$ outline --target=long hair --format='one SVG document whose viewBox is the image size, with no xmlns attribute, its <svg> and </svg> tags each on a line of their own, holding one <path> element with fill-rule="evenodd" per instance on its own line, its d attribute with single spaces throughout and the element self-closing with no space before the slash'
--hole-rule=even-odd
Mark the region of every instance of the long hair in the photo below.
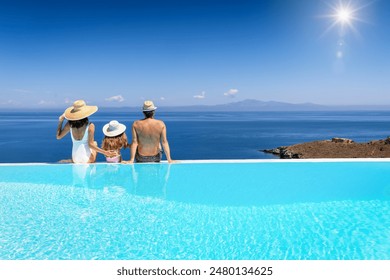
<svg viewBox="0 0 390 280">
<path fill-rule="evenodd" d="M 69 120 L 69 123 L 70 127 L 75 128 L 80 128 L 85 125 L 88 124 L 89 121 L 88 118 L 83 118 L 85 119 L 75 120 L 76 121 Z"/>
<path fill-rule="evenodd" d="M 107 151 L 108 150 L 118 150 L 122 148 L 126 149 L 128 146 L 128 141 L 126 133 L 125 132 L 117 136 L 112 137 L 104 136 L 102 143 L 102 149 Z"/>
</svg>

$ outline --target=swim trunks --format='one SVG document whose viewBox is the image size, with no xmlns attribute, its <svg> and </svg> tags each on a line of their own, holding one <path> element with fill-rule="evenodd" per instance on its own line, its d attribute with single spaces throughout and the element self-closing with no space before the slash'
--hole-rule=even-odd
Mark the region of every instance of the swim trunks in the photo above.
<svg viewBox="0 0 390 280">
<path fill-rule="evenodd" d="M 162 152 L 160 152 L 157 154 L 153 156 L 144 156 L 139 154 L 137 150 L 135 157 L 136 162 L 161 162 Z"/>
</svg>

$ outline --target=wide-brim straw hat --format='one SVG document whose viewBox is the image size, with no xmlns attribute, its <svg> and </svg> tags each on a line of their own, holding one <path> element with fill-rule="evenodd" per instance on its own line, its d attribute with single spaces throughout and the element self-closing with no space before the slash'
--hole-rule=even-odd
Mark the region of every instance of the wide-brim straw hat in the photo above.
<svg viewBox="0 0 390 280">
<path fill-rule="evenodd" d="M 85 118 L 91 115 L 97 111 L 99 107 L 95 106 L 87 106 L 84 100 L 78 100 L 73 103 L 73 106 L 70 107 L 65 110 L 64 114 L 66 119 L 71 121 L 80 120 Z"/>
<path fill-rule="evenodd" d="M 153 111 L 157 109 L 157 107 L 155 107 L 153 102 L 151 101 L 145 101 L 143 107 L 143 111 Z"/>
<path fill-rule="evenodd" d="M 122 124 L 115 120 L 112 121 L 111 120 L 108 124 L 104 125 L 103 129 L 102 129 L 105 136 L 112 137 L 118 136 L 119 135 L 126 131 L 126 126 Z"/>
</svg>

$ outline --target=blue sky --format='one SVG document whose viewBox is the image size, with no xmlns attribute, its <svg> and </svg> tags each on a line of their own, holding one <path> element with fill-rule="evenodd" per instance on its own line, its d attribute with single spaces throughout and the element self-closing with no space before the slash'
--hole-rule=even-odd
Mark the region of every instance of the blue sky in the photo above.
<svg viewBox="0 0 390 280">
<path fill-rule="evenodd" d="M 390 104 L 390 31 L 390 1 L 373 1 L 357 0 L 353 1 L 277 0 L 243 0 L 129 1 L 70 0 L 42 1 L 0 0 L 0 107 L 68 107 L 75 99 L 83 99 L 100 106 L 140 106 L 145 99 L 151 99 L 159 106 L 209 104 L 220 104 L 248 99 L 269 100 L 297 103 L 310 102 L 321 104 Z M 349 6 L 351 10 L 361 8 L 352 13 L 348 24 L 339 22 L 334 24 L 339 18 L 329 16 L 336 14 L 335 8 L 341 5 Z"/>
</svg>

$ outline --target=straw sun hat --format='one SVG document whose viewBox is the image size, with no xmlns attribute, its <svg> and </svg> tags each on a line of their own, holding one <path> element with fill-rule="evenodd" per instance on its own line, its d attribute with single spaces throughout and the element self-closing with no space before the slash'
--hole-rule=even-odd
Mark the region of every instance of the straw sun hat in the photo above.
<svg viewBox="0 0 390 280">
<path fill-rule="evenodd" d="M 121 134 L 126 131 L 126 126 L 122 124 L 115 120 L 111 121 L 108 124 L 104 125 L 103 130 L 104 135 L 109 137 L 113 137 L 117 136 Z"/>
<path fill-rule="evenodd" d="M 157 109 L 157 107 L 155 107 L 153 102 L 151 101 L 145 101 L 143 107 L 143 111 L 153 111 Z"/>
<path fill-rule="evenodd" d="M 66 119 L 71 121 L 80 120 L 85 118 L 91 115 L 97 111 L 99 107 L 95 106 L 87 106 L 84 100 L 78 100 L 73 103 L 73 106 L 70 107 L 65 110 L 64 114 Z"/>
</svg>

